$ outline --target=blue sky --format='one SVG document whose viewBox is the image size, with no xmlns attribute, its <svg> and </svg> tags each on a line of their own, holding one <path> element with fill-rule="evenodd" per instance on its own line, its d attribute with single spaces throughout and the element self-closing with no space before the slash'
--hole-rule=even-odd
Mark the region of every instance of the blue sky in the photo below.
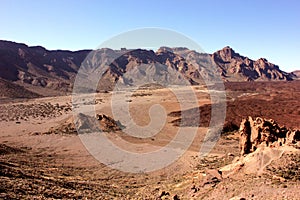
<svg viewBox="0 0 300 200">
<path fill-rule="evenodd" d="M 230 46 L 239 53 L 254 59 L 265 57 L 271 62 L 279 65 L 283 70 L 289 71 L 300 69 L 300 1 L 294 0 L 202 0 L 118 0 L 79 0 L 75 1 L 67 0 L 52 0 L 34 1 L 12 0 L 0 0 L 0 39 L 8 40 L 25 43 L 29 45 L 40 45 L 50 49 L 67 49 L 74 50 L 95 48 L 106 40 L 120 33 L 143 27 L 152 27 L 165 28 L 180 32 L 194 40 L 207 52 L 211 53 L 226 46 Z"/>
</svg>

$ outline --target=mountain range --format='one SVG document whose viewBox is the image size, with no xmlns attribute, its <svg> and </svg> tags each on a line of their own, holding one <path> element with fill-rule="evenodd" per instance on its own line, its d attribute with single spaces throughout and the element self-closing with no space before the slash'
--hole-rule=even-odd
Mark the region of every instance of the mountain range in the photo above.
<svg viewBox="0 0 300 200">
<path fill-rule="evenodd" d="M 102 77 L 99 83 L 102 90 L 111 90 L 113 86 L 118 80 L 123 79 L 123 75 L 130 71 L 139 69 L 143 65 L 152 65 L 156 68 L 164 69 L 162 66 L 173 69 L 181 74 L 187 80 L 193 85 L 202 84 L 206 80 L 211 80 L 216 72 L 220 76 L 223 81 L 237 82 L 242 81 L 290 81 L 296 79 L 299 73 L 288 73 L 283 71 L 276 65 L 269 62 L 263 58 L 256 60 L 252 60 L 237 53 L 228 46 L 212 54 L 207 54 L 201 53 L 182 47 L 173 48 L 167 47 L 161 47 L 155 52 L 152 50 L 139 49 L 127 50 L 128 49 L 115 50 L 104 48 L 93 51 L 102 62 L 108 58 L 116 58 L 109 62 L 104 62 L 100 65 L 106 70 L 102 72 Z M 5 89 L 6 96 L 20 90 L 27 91 L 29 95 L 36 96 L 40 95 L 44 96 L 71 93 L 75 77 L 81 65 L 92 50 L 67 51 L 63 50 L 48 50 L 40 46 L 28 46 L 24 44 L 0 40 L 0 83 Z M 4 95 L 4 89 L 2 88 L 2 98 Z"/>
</svg>

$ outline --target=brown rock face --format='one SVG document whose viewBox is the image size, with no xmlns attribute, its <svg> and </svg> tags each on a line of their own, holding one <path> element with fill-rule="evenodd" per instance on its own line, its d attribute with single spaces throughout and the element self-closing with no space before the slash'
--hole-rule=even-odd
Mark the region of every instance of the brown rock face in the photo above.
<svg viewBox="0 0 300 200">
<path fill-rule="evenodd" d="M 99 81 L 100 89 L 107 90 L 111 90 L 118 80 L 122 80 L 127 84 L 131 84 L 129 79 L 124 78 L 124 74 L 132 70 L 138 71 L 142 65 L 154 65 L 151 69 L 155 71 L 162 68 L 162 65 L 180 72 L 184 78 L 192 84 L 201 84 L 205 81 L 215 81 L 215 70 L 211 67 L 213 63 L 216 65 L 218 74 L 226 81 L 249 81 L 280 80 L 291 80 L 296 77 L 294 74 L 281 71 L 278 66 L 271 63 L 265 59 L 261 59 L 254 61 L 246 57 L 241 56 L 228 46 L 216 52 L 211 55 L 197 52 L 186 48 L 179 47 L 175 48 L 162 47 L 156 52 L 149 50 L 136 49 L 134 50 L 114 50 L 106 48 L 97 50 L 95 55 L 99 56 L 100 63 L 100 67 L 108 67 L 103 73 L 102 79 Z M 73 83 L 79 68 L 91 51 L 92 50 L 70 51 L 59 50 L 51 51 L 39 46 L 33 48 L 23 44 L 0 40 L 0 78 L 23 85 L 45 88 L 68 93 L 72 91 Z M 105 62 L 116 55 L 120 55 L 111 63 Z M 176 77 L 169 77 L 171 81 Z"/>
<path fill-rule="evenodd" d="M 97 118 L 100 122 L 100 127 L 102 131 L 107 132 L 112 132 L 110 131 L 116 132 L 114 131 L 119 131 L 123 128 L 125 127 L 118 121 L 116 121 L 112 118 L 104 114 L 97 114 Z"/>
<path fill-rule="evenodd" d="M 70 91 L 71 81 L 81 64 L 81 63 L 91 50 L 74 51 L 76 52 L 58 50 L 50 51 L 40 46 L 32 47 L 23 44 L 0 40 L 0 78 L 13 82 L 17 81 L 21 84 L 27 84 L 44 88 L 61 89 L 66 91 Z M 61 87 L 55 87 L 55 85 L 60 85 L 64 85 Z"/>
<path fill-rule="evenodd" d="M 7 80 L 0 78 L 0 98 L 34 98 L 41 97 L 41 96 L 34 92 L 30 91 L 26 89 L 22 86 L 16 84 Z"/>
<path fill-rule="evenodd" d="M 248 58 L 240 55 L 231 48 L 227 46 L 221 50 L 218 51 L 212 54 L 212 59 L 221 70 L 222 68 L 222 75 L 226 81 L 252 81 L 259 80 L 257 81 L 274 80 L 291 80 L 296 76 L 294 75 L 280 70 L 278 66 L 269 62 L 265 58 L 261 58 L 255 61 Z"/>
<path fill-rule="evenodd" d="M 293 130 L 289 129 L 284 126 L 279 126 L 275 121 L 271 119 L 269 120 L 258 117 L 255 119 L 249 116 L 248 118 L 242 120 L 239 131 L 240 133 L 240 143 L 241 155 L 247 154 L 255 151 L 259 145 L 272 146 L 293 145 L 300 141 L 300 130 Z"/>
<path fill-rule="evenodd" d="M 251 145 L 251 128 L 250 123 L 248 119 L 244 119 L 241 124 L 240 129 L 240 142 L 241 154 L 243 155 L 249 153 L 250 153 Z"/>
<path fill-rule="evenodd" d="M 123 128 L 126 128 L 118 121 L 116 121 L 112 118 L 104 114 L 97 114 L 96 117 L 89 116 L 82 113 L 79 113 L 79 114 L 76 121 L 75 122 L 76 126 L 80 132 L 80 133 L 84 133 L 103 132 L 112 132 L 119 131 Z"/>
</svg>

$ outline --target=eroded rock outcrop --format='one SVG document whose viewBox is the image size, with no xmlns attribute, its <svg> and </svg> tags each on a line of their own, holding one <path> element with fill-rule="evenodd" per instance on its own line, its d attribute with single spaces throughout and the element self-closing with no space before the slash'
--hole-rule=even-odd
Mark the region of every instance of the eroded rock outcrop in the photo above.
<svg viewBox="0 0 300 200">
<path fill-rule="evenodd" d="M 117 121 L 110 117 L 104 114 L 97 114 L 97 118 L 100 122 L 100 126 L 102 131 L 106 132 L 110 132 L 113 131 L 111 132 L 119 131 L 123 128 L 125 127 L 118 121 Z"/>
<path fill-rule="evenodd" d="M 250 116 L 247 118 L 242 120 L 239 131 L 240 133 L 240 143 L 241 155 L 244 155 L 253 152 L 257 149 L 259 145 L 270 146 L 275 146 L 290 145 L 297 144 L 300 140 L 300 130 L 291 130 L 284 126 L 279 126 L 274 120 L 270 119 L 269 120 L 258 117 L 254 119 Z"/>
<path fill-rule="evenodd" d="M 116 121 L 112 118 L 104 114 L 97 114 L 96 117 L 89 116 L 82 113 L 79 113 L 79 114 L 75 123 L 78 130 L 82 133 L 102 132 L 111 132 L 120 131 L 120 130 L 125 127 L 118 121 Z"/>
</svg>

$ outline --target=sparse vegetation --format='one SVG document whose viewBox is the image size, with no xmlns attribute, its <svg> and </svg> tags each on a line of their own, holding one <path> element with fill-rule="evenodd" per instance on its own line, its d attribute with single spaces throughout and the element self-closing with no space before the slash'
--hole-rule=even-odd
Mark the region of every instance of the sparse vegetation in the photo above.
<svg viewBox="0 0 300 200">
<path fill-rule="evenodd" d="M 284 154 L 282 158 L 278 161 L 274 161 L 271 165 L 270 164 L 267 168 L 268 171 L 275 175 L 283 178 L 287 180 L 296 181 L 300 181 L 300 169 L 299 171 L 300 163 L 300 156 L 299 152 L 297 153 Z"/>
<path fill-rule="evenodd" d="M 41 119 L 50 118 L 54 118 L 62 115 L 62 114 L 71 112 L 71 105 L 69 103 L 61 105 L 57 103 L 55 104 L 49 103 L 37 103 L 25 104 L 21 103 L 17 104 L 12 104 L 0 105 L 0 121 L 13 121 L 22 120 L 27 121 L 30 119 L 36 119 L 43 118 Z"/>
</svg>

